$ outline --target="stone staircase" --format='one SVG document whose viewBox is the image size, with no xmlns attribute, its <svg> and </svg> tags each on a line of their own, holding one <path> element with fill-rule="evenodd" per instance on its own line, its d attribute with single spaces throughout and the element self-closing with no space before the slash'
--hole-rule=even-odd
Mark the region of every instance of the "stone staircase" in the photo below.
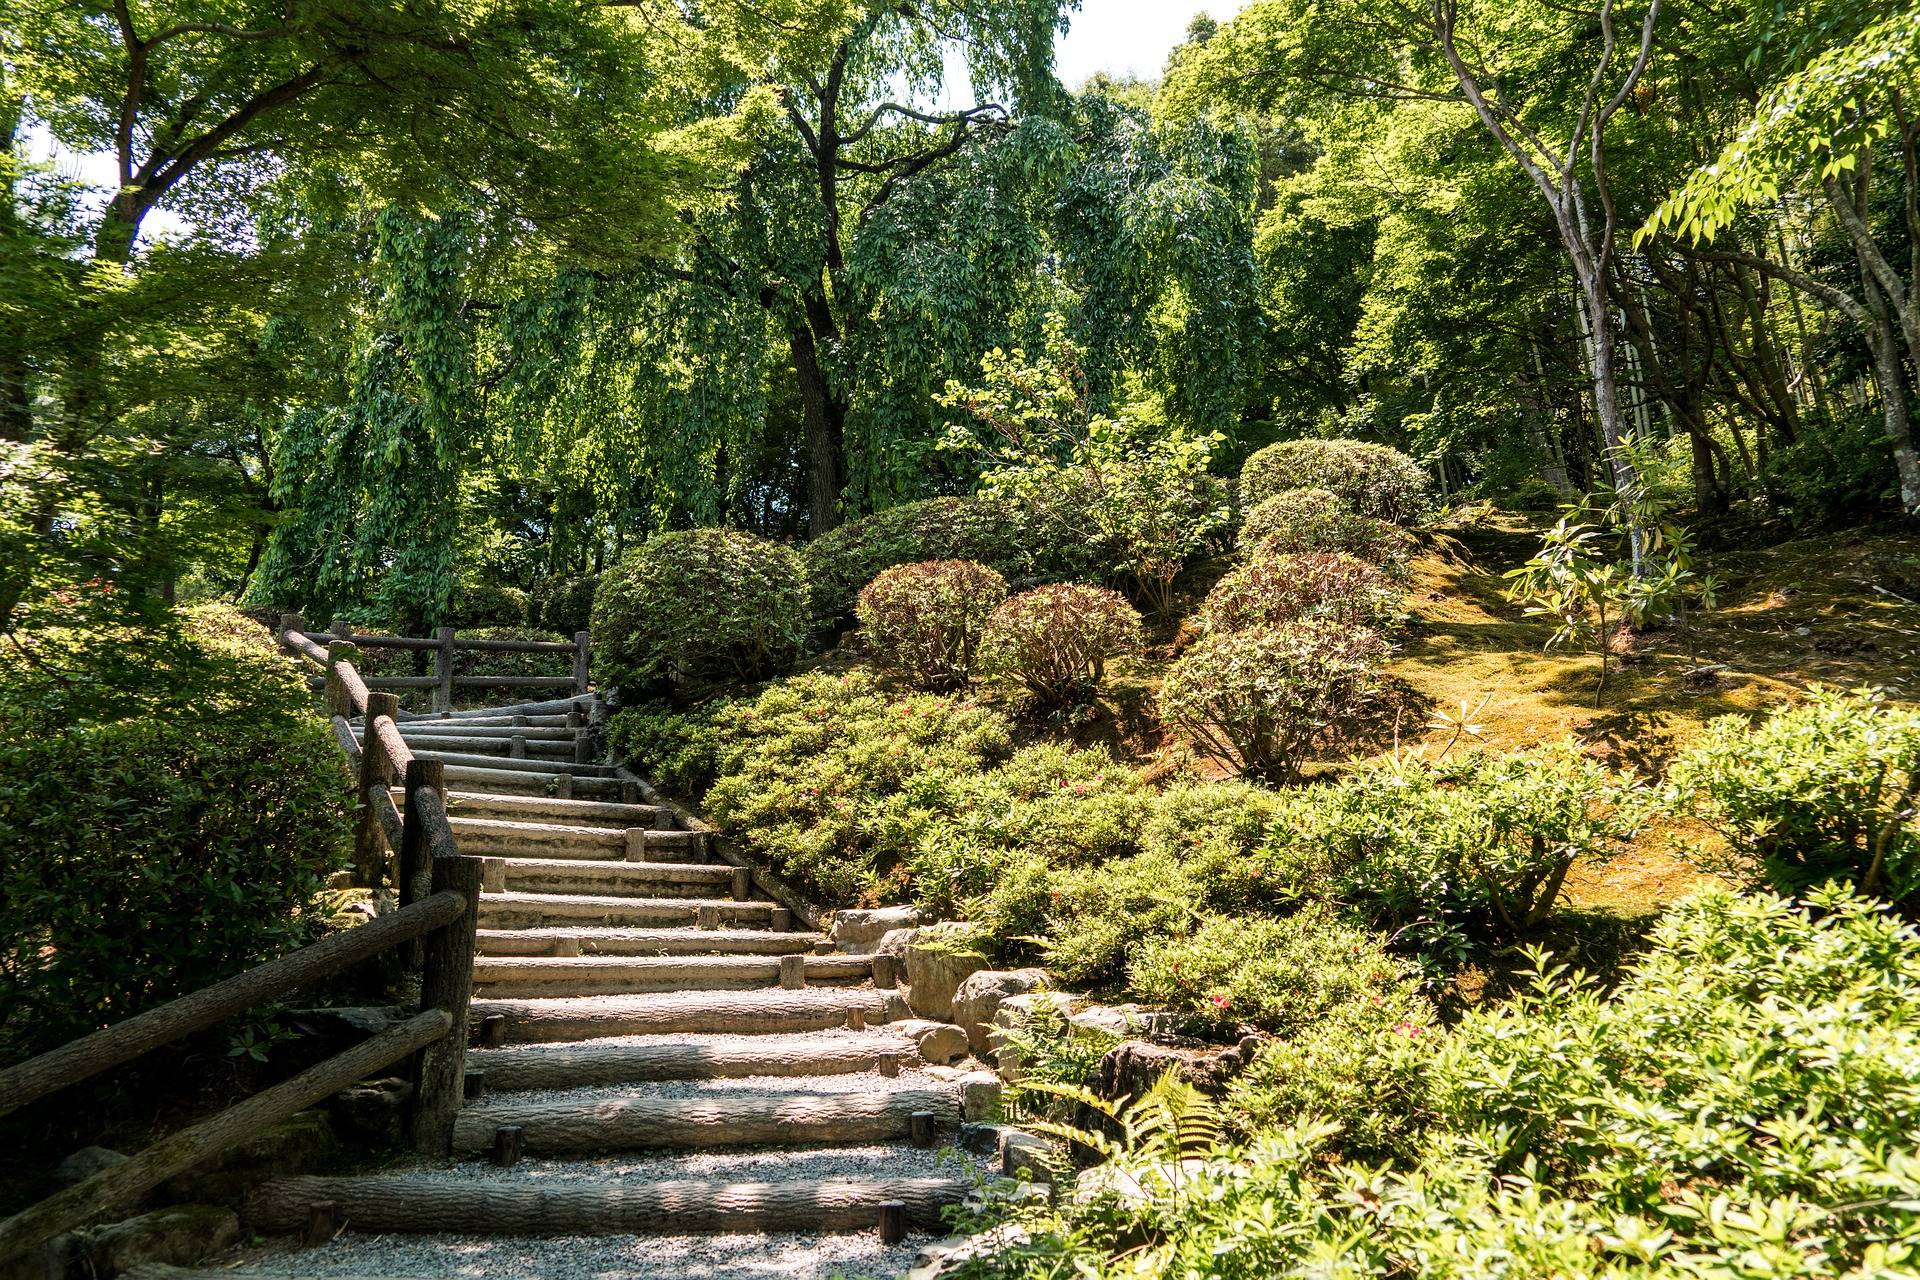
<svg viewBox="0 0 1920 1280">
<path fill-rule="evenodd" d="M 476 942 L 469 1099 L 456 1121 L 453 1162 L 420 1161 L 349 1177 L 285 1177 L 257 1187 L 248 1203 L 248 1223 L 259 1233 L 307 1232 L 330 1217 L 341 1230 L 331 1242 L 207 1276 L 441 1275 L 434 1241 L 452 1237 L 683 1237 L 720 1232 L 737 1239 L 729 1265 L 698 1274 L 811 1275 L 805 1267 L 761 1268 L 751 1233 L 871 1233 L 881 1247 L 868 1272 L 843 1248 L 826 1274 L 893 1274 L 903 1269 L 901 1233 L 941 1231 L 942 1211 L 972 1190 L 970 1171 L 934 1157 L 965 1119 L 960 1073 L 922 1059 L 923 1031 L 892 984 L 892 961 L 863 954 L 836 954 L 820 934 L 795 929 L 792 911 L 754 895 L 747 871 L 714 860 L 703 833 L 680 829 L 671 810 L 635 802 L 634 785 L 611 766 L 577 763 L 566 717 L 511 709 L 400 724 L 415 752 L 446 763 L 448 809 L 463 853 L 485 858 Z M 680 1241 L 657 1256 L 681 1258 L 658 1275 L 688 1275 L 687 1249 L 708 1258 L 712 1249 Z M 649 1248 L 627 1249 L 632 1264 L 582 1274 L 647 1277 Z M 527 1275 L 524 1250 L 507 1270 L 462 1265 L 460 1276 Z M 415 1250 L 397 1252 L 390 1236 L 407 1237 Z"/>
</svg>

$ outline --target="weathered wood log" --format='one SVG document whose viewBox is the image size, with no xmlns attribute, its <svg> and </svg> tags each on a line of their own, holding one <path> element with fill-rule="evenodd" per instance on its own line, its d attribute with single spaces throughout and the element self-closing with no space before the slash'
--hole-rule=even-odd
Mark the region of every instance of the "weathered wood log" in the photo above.
<svg viewBox="0 0 1920 1280">
<path fill-rule="evenodd" d="M 488 895 L 481 905 L 481 922 L 490 929 L 571 924 L 590 924 L 647 927 L 685 927 L 693 924 L 702 929 L 719 929 L 723 926 L 757 926 L 766 923 L 767 904 L 706 901 L 690 898 L 651 898 L 570 894 L 505 892 Z"/>
<path fill-rule="evenodd" d="M 475 981 L 484 996 L 538 998 L 699 991 L 748 990 L 777 984 L 791 990 L 814 984 L 855 984 L 865 980 L 870 971 L 869 957 L 841 955 L 818 957 L 790 953 L 776 956 L 739 955 L 528 957 L 482 957 L 475 960 Z"/>
<path fill-rule="evenodd" d="M 570 688 L 573 682 L 570 676 L 506 675 L 457 675 L 452 679 L 455 688 Z"/>
<path fill-rule="evenodd" d="M 411 807 L 417 809 L 430 860 L 458 856 L 460 850 L 450 822 L 447 816 L 440 786 L 419 788 L 413 795 Z M 443 778 L 445 770 L 443 765 L 439 772 Z"/>
<path fill-rule="evenodd" d="M 482 929 L 477 936 L 477 953 L 490 957 L 531 957 L 577 955 L 620 956 L 652 956 L 698 954 L 775 955 L 812 952 L 822 935 L 749 929 L 717 930 L 705 933 L 673 928 L 654 929 L 586 926 L 559 926 L 521 929 Z"/>
<path fill-rule="evenodd" d="M 300 631 L 286 630 L 281 633 L 281 641 L 284 647 L 324 668 L 327 663 L 327 651 L 325 647 L 315 642 Z"/>
<path fill-rule="evenodd" d="M 0 1115 L 133 1059 L 145 1053 L 260 1004 L 276 1000 L 390 948 L 461 918 L 466 906 L 457 895 L 436 896 L 341 933 L 11 1067 L 0 1071 Z"/>
<path fill-rule="evenodd" d="M 503 859 L 509 891 L 646 898 L 712 898 L 727 891 L 731 875 L 726 867 L 662 862 L 635 863 L 558 857 L 511 857 Z"/>
<path fill-rule="evenodd" d="M 572 654 L 575 649 L 574 643 L 563 641 L 528 641 L 460 638 L 456 636 L 454 646 L 457 651 L 526 654 Z"/>
<path fill-rule="evenodd" d="M 745 1039 L 690 1037 L 670 1042 L 634 1044 L 533 1044 L 469 1051 L 469 1062 L 484 1069 L 495 1088 L 504 1091 L 616 1085 L 675 1080 L 722 1079 L 766 1076 L 785 1078 L 840 1075 L 866 1071 L 881 1052 L 913 1060 L 918 1053 L 910 1038 L 878 1030 L 859 1036 L 822 1036 L 803 1034 L 768 1034 Z"/>
<path fill-rule="evenodd" d="M 397 699 L 391 693 L 371 692 L 365 695 L 366 722 L 376 729 L 363 735 L 357 793 L 359 800 L 354 842 L 354 870 L 357 884 L 378 888 L 384 880 L 385 842 L 379 811 L 371 797 L 378 792 L 384 801 L 386 788 L 394 781 L 391 765 L 385 753 L 386 743 L 377 735 L 377 725 L 383 717 L 390 719 L 397 709 Z"/>
<path fill-rule="evenodd" d="M 404 837 L 404 820 L 398 807 L 392 799 L 386 786 L 382 784 L 369 789 L 366 796 L 366 802 L 378 825 L 387 846 L 397 852 Z"/>
<path fill-rule="evenodd" d="M 452 1023 L 445 1011 L 430 1009 L 226 1110 L 39 1202 L 0 1224 L 0 1260 L 10 1259 L 49 1239 L 124 1204 L 169 1179 L 262 1133 L 274 1124 L 426 1046 L 447 1038 Z M 309 1194 L 301 1199 L 294 1222 L 304 1226 L 307 1205 L 331 1196 Z"/>
<path fill-rule="evenodd" d="M 351 1177 L 290 1177 L 261 1184 L 247 1200 L 248 1223 L 263 1233 L 297 1229 L 306 1204 L 321 1196 L 339 1201 L 349 1230 L 372 1232 L 444 1232 L 532 1236 L 804 1230 L 871 1231 L 881 1200 L 901 1202 L 906 1221 L 921 1230 L 940 1227 L 943 1208 L 964 1198 L 969 1186 L 964 1180 L 935 1178 L 852 1179 L 782 1182 L 657 1181 L 482 1181 L 457 1175 L 423 1172 Z"/>
<path fill-rule="evenodd" d="M 459 897 L 467 909 L 458 921 L 429 935 L 421 976 L 421 1008 L 440 1011 L 449 1018 L 454 1032 L 430 1046 L 419 1058 L 410 1129 L 414 1149 L 430 1154 L 444 1154 L 448 1149 L 453 1120 L 463 1101 L 467 1027 L 471 994 L 475 908 L 480 894 L 481 864 L 476 857 L 435 857 L 431 877 L 436 894 L 451 893 Z M 424 801 L 433 795 L 428 791 L 419 797 Z"/>
<path fill-rule="evenodd" d="M 433 833 L 428 830 L 431 801 L 425 799 L 422 793 L 432 793 L 433 800 L 440 800 L 444 787 L 444 766 L 439 762 L 415 759 L 408 762 L 403 779 L 404 806 L 401 838 L 398 844 L 399 899 L 402 906 L 429 895 L 431 887 Z M 414 957 L 412 968 L 417 968 L 424 958 L 424 951 Z M 443 841 L 453 838 L 443 832 Z"/>
<path fill-rule="evenodd" d="M 931 1111 L 945 1124 L 958 1125 L 961 1111 L 953 1091 L 903 1086 L 870 1093 L 729 1092 L 709 1097 L 641 1097 L 583 1102 L 512 1102 L 507 1094 L 461 1112 L 454 1125 L 453 1146 L 458 1154 L 487 1150 L 497 1127 L 506 1123 L 523 1128 L 526 1151 L 535 1155 L 663 1148 L 702 1150 L 741 1146 L 776 1146 L 879 1142 L 908 1138 L 914 1111 Z"/>
<path fill-rule="evenodd" d="M 413 760 L 415 753 L 405 740 L 392 717 L 397 710 L 397 700 L 389 695 L 381 695 L 380 710 L 373 714 L 373 733 L 378 737 L 387 772 L 386 781 L 389 785 L 403 776 L 407 765 Z M 374 700 L 370 694 L 370 706 Z"/>
<path fill-rule="evenodd" d="M 570 761 L 518 760 L 509 757 L 484 753 L 469 753 L 442 751 L 422 745 L 416 748 L 415 754 L 428 758 L 439 759 L 450 766 L 460 765 L 502 771 L 550 774 L 571 773 L 581 777 L 607 777 L 611 767 L 600 765 L 579 765 Z"/>
<path fill-rule="evenodd" d="M 436 683 L 431 699 L 431 707 L 433 711 L 444 715 L 451 712 L 455 629 L 443 626 L 436 629 L 434 637 L 435 657 L 434 676 Z"/>
<path fill-rule="evenodd" d="M 335 737 L 352 770 L 358 775 L 362 751 L 349 721 L 343 716 L 335 714 L 331 718 L 331 723 Z"/>
<path fill-rule="evenodd" d="M 574 1041 L 610 1036 L 679 1033 L 732 1033 L 759 1034 L 821 1030 L 843 1026 L 848 1009 L 861 1008 L 872 1025 L 907 1017 L 906 1003 L 896 993 L 860 988 L 818 987 L 793 992 L 774 989 L 734 992 L 687 992 L 614 998 L 502 1000 L 475 1000 L 475 1012 L 506 1017 L 508 1041 L 515 1043 Z"/>
</svg>

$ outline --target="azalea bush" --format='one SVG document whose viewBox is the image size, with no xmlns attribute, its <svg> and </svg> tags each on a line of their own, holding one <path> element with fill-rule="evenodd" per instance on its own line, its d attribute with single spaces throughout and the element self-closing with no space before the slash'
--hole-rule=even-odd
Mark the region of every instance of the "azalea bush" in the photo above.
<svg viewBox="0 0 1920 1280">
<path fill-rule="evenodd" d="M 593 607 L 594 662 L 598 682 L 632 694 L 667 691 L 684 693 L 715 683 L 759 680 L 791 668 L 807 636 L 810 618 L 804 565 L 792 548 L 731 529 L 700 529 L 658 535 L 625 556 L 600 578 Z"/>
<path fill-rule="evenodd" d="M 898 505 L 846 523 L 806 543 L 803 550 L 815 618 L 823 628 L 835 628 L 851 621 L 859 592 L 881 572 L 895 566 L 928 561 L 965 560 L 983 563 L 1016 580 L 1030 574 L 1020 513 L 1009 504 L 989 497 L 939 497 Z"/>
<path fill-rule="evenodd" d="M 925 562 L 886 569 L 861 591 L 856 607 L 863 641 L 878 663 L 924 689 L 943 690 L 963 688 L 971 681 L 988 618 L 1009 595 L 1005 578 L 997 572 L 976 562 L 958 560 Z"/>
<path fill-rule="evenodd" d="M 1083 584 L 1046 585 L 1017 595 L 999 604 L 987 621 L 984 643 L 987 668 L 1016 677 L 1042 705 L 1069 707 L 1091 696 L 1104 676 L 1106 661 L 1139 648 L 1142 622 L 1137 611 L 1118 592 Z"/>
<path fill-rule="evenodd" d="M 1278 782 L 1290 781 L 1331 726 L 1361 710 L 1378 689 L 1389 646 L 1375 631 L 1310 617 L 1271 631 L 1227 631 L 1205 637 L 1168 669 L 1160 697 L 1161 718 L 1189 734 L 1198 750 L 1238 772 Z"/>
<path fill-rule="evenodd" d="M 1725 852 L 1703 848 L 1696 854 L 1708 868 L 1784 892 L 1804 892 L 1809 886 L 1837 879 L 1867 893 L 1910 904 L 1920 892 L 1920 712 L 1894 705 L 1877 692 L 1815 689 L 1802 705 L 1776 710 L 1757 723 L 1742 715 L 1718 718 L 1672 764 L 1667 775 L 1670 799 L 1716 829 L 1726 840 Z"/>
<path fill-rule="evenodd" d="M 1306 439 L 1277 443 L 1257 451 L 1246 459 L 1240 475 L 1240 500 L 1243 510 L 1252 510 L 1265 500 L 1288 490 L 1319 489 L 1338 495 L 1357 514 L 1402 525 L 1417 523 L 1431 507 L 1430 482 L 1424 470 L 1410 457 L 1388 446 L 1347 439 Z"/>
<path fill-rule="evenodd" d="M 1417 1003 L 1417 974 L 1406 961 L 1387 956 L 1378 937 L 1342 922 L 1322 905 L 1277 917 L 1214 916 L 1185 936 L 1149 937 L 1129 964 L 1130 988 L 1144 1000 L 1179 1011 L 1218 1031 L 1244 1026 L 1288 1036 L 1330 1019 L 1373 1018 L 1388 1008 L 1401 1023 L 1415 1016 L 1423 1033 L 1431 1015 L 1408 1013 Z"/>
<path fill-rule="evenodd" d="M 1250 557 L 1299 553 L 1338 552 L 1349 554 L 1395 572 L 1401 571 L 1412 549 L 1412 538 L 1396 525 L 1354 512 L 1345 499 L 1325 488 L 1286 489 L 1255 504 L 1244 516 L 1237 537 L 1242 554 Z"/>
<path fill-rule="evenodd" d="M 599 574 L 548 577 L 532 593 L 532 621 L 536 627 L 571 638 L 578 631 L 590 629 L 593 601 L 599 582 Z"/>
<path fill-rule="evenodd" d="M 1405 606 L 1405 594 L 1384 572 L 1353 556 L 1337 552 L 1261 556 L 1229 572 L 1213 587 L 1193 619 L 1201 631 L 1209 634 L 1281 627 L 1305 619 L 1323 619 L 1346 626 L 1384 630 L 1399 619 Z"/>
<path fill-rule="evenodd" d="M 1570 741 L 1512 754 L 1481 753 L 1433 764 L 1411 758 L 1357 771 L 1338 782 L 1315 789 L 1313 820 L 1280 837 L 1310 841 L 1328 849 L 1335 862 L 1339 896 L 1389 927 L 1434 942 L 1460 931 L 1508 939 L 1542 924 L 1554 908 L 1569 872 L 1577 862 L 1602 863 L 1625 849 L 1647 816 L 1646 796 L 1630 777 L 1617 776 Z"/>
</svg>

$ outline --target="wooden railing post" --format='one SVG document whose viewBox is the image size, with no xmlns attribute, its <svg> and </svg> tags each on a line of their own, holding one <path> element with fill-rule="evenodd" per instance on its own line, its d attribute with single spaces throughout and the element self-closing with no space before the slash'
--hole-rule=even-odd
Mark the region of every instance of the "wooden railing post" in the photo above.
<svg viewBox="0 0 1920 1280">
<path fill-rule="evenodd" d="M 435 677 L 438 681 L 433 694 L 432 710 L 437 713 L 451 712 L 454 666 L 454 645 L 455 629 L 451 627 L 436 628 L 435 638 L 438 643 L 435 652 Z"/>
<path fill-rule="evenodd" d="M 373 795 L 376 790 L 383 791 L 393 782 L 393 769 L 374 725 L 380 717 L 394 718 L 398 710 L 398 698 L 391 693 L 369 692 L 361 732 L 361 757 L 359 777 L 359 820 L 356 828 L 354 861 L 356 873 L 363 885 L 377 889 L 383 881 L 385 835 L 374 807 Z"/>
<path fill-rule="evenodd" d="M 482 873 L 482 859 L 465 855 L 433 858 L 432 887 L 434 894 L 450 890 L 462 896 L 468 907 L 462 918 L 428 936 L 422 976 L 421 1011 L 442 1009 L 453 1019 L 451 1032 L 422 1051 L 418 1063 L 411 1129 L 412 1147 L 425 1154 L 445 1155 L 451 1152 L 454 1119 L 464 1099 L 468 1012 L 471 996 L 475 932 Z"/>
<path fill-rule="evenodd" d="M 354 633 L 351 623 L 343 619 L 336 618 L 331 625 L 330 631 L 337 639 L 348 640 Z"/>
<path fill-rule="evenodd" d="M 327 669 L 325 673 L 325 698 L 331 714 L 351 719 L 356 713 L 351 695 L 341 683 L 337 665 L 343 661 L 350 663 L 358 654 L 358 648 L 349 641 L 337 639 L 327 643 Z"/>
<path fill-rule="evenodd" d="M 590 632 L 584 630 L 574 633 L 573 675 L 575 696 L 583 695 L 588 692 L 589 678 Z"/>
<path fill-rule="evenodd" d="M 297 612 L 291 612 L 281 616 L 279 630 L 274 639 L 279 640 L 281 634 L 290 631 L 304 635 L 307 630 L 307 623 L 303 613 Z"/>
<path fill-rule="evenodd" d="M 401 908 L 431 895 L 432 865 L 431 844 L 417 796 L 421 790 L 430 790 L 444 796 L 444 762 L 417 758 L 408 761 L 403 780 L 405 794 L 401 844 L 398 854 L 398 895 Z M 422 969 L 425 958 L 425 940 L 415 940 L 408 948 L 406 968 L 416 973 Z"/>
</svg>

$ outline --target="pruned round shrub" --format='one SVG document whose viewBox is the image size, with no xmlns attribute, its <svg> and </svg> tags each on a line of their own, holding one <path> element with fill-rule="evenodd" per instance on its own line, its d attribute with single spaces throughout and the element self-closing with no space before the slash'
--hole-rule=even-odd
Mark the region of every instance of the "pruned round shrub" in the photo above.
<svg viewBox="0 0 1920 1280">
<path fill-rule="evenodd" d="M 1279 627 L 1304 618 L 1323 618 L 1346 625 L 1382 629 L 1396 619 L 1404 606 L 1404 594 L 1382 571 L 1351 555 L 1336 552 L 1295 554 L 1257 559 L 1228 573 L 1214 586 L 1195 617 L 1202 632 L 1215 633 Z"/>
<path fill-rule="evenodd" d="M 1378 689 L 1381 670 L 1389 651 L 1384 639 L 1369 629 L 1311 617 L 1271 631 L 1222 632 L 1202 639 L 1168 669 L 1160 697 L 1161 718 L 1187 732 L 1201 752 L 1238 772 L 1280 782 L 1293 779 L 1310 751 L 1332 725 L 1358 710 Z"/>
<path fill-rule="evenodd" d="M 1696 743 L 1673 760 L 1667 776 L 1673 799 L 1720 833 L 1728 843 L 1724 855 L 1704 850 L 1697 855 L 1712 870 L 1794 895 L 1836 878 L 1866 893 L 1903 903 L 1920 897 L 1920 713 L 1890 704 L 1877 691 L 1816 689 L 1803 705 L 1778 710 L 1757 724 L 1737 715 L 1712 721 Z"/>
<path fill-rule="evenodd" d="M 506 627 L 525 627 L 529 620 L 530 605 L 528 593 L 512 586 L 475 580 L 463 580 L 456 587 L 452 602 L 449 624 L 459 628 Z"/>
<path fill-rule="evenodd" d="M 534 626 L 570 638 L 578 631 L 590 629 L 593 602 L 600 574 L 549 577 L 532 594 L 531 620 Z"/>
<path fill-rule="evenodd" d="M 601 683 L 634 693 L 661 688 L 685 690 L 708 682 L 761 680 L 791 668 L 808 632 L 808 601 L 804 566 L 794 549 L 741 531 L 709 528 L 657 535 L 602 575 L 593 606 L 594 662 Z"/>
<path fill-rule="evenodd" d="M 987 619 L 1008 594 L 1006 579 L 994 569 L 968 560 L 945 560 L 897 566 L 879 573 L 861 592 L 855 609 L 864 639 L 876 662 L 922 688 L 945 691 L 964 687 L 970 682 Z"/>
<path fill-rule="evenodd" d="M 1240 476 L 1241 508 L 1250 510 L 1270 497 L 1289 490 L 1322 488 L 1342 498 L 1357 514 L 1402 524 L 1413 523 L 1429 508 L 1429 482 L 1426 473 L 1409 457 L 1393 447 L 1347 439 L 1307 439 L 1276 443 L 1254 453 L 1246 460 Z"/>
<path fill-rule="evenodd" d="M 0 651 L 0 1062 L 15 1060 L 213 983 L 263 959 L 310 941 L 319 916 L 314 904 L 326 874 L 344 865 L 351 814 L 351 783 L 326 722 L 295 663 L 275 653 L 264 628 L 231 610 L 208 606 L 159 626 L 86 633 L 40 632 Z"/>
<path fill-rule="evenodd" d="M 1393 524 L 1355 513 L 1339 496 L 1326 489 L 1308 488 L 1283 491 L 1263 500 L 1246 513 L 1238 535 L 1242 554 L 1254 555 L 1341 552 L 1381 565 L 1398 566 L 1404 562 L 1412 550 L 1411 536 Z"/>
<path fill-rule="evenodd" d="M 1141 630 L 1141 617 L 1121 594 L 1108 589 L 1078 583 L 1045 585 L 1007 599 L 993 611 L 986 625 L 984 658 L 988 669 L 1016 676 L 1039 701 L 1054 706 L 1070 706 L 1088 696 L 1100 684 L 1107 659 L 1138 649 Z"/>
<path fill-rule="evenodd" d="M 847 523 L 807 543 L 803 549 L 815 619 L 822 626 L 839 626 L 852 616 L 860 590 L 884 570 L 899 565 L 935 560 L 971 560 L 991 566 L 1010 576 L 1021 576 L 1020 525 L 1010 504 L 987 498 L 940 497 L 902 504 Z"/>
</svg>

